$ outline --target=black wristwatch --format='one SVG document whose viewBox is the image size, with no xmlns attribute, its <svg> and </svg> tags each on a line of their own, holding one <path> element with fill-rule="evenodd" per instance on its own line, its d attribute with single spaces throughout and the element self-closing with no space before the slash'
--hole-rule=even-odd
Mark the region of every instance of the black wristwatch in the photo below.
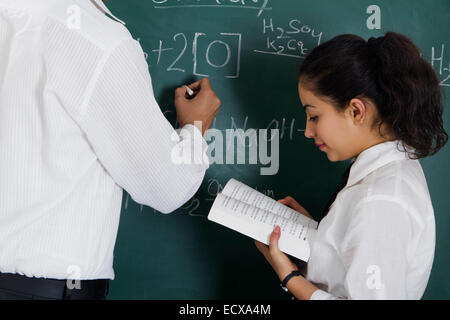
<svg viewBox="0 0 450 320">
<path fill-rule="evenodd" d="M 292 277 L 297 276 L 303 275 L 300 270 L 294 270 L 284 278 L 280 285 L 282 289 L 286 292 L 290 293 L 287 287 L 287 283 Z"/>
</svg>

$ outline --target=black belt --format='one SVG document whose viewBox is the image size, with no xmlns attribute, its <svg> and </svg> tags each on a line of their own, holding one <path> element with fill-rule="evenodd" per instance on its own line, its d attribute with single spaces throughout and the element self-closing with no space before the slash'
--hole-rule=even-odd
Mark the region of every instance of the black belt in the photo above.
<svg viewBox="0 0 450 320">
<path fill-rule="evenodd" d="M 69 286 L 67 286 L 68 282 L 67 280 L 63 280 L 40 278 L 32 278 L 16 274 L 4 273 L 0 273 L 0 289 L 8 291 L 20 293 L 32 296 L 36 298 L 51 299 L 105 299 L 109 289 L 109 279 L 87 280 L 79 280 L 79 284 L 77 280 L 69 280 Z"/>
</svg>

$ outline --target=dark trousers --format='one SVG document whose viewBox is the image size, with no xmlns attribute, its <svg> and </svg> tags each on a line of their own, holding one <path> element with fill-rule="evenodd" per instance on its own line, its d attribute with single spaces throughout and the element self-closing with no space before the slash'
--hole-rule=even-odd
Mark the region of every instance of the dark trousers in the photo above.
<svg viewBox="0 0 450 320">
<path fill-rule="evenodd" d="M 38 278 L 31 278 L 17 274 L 0 273 L 0 300 L 102 300 L 106 299 L 109 289 L 109 279 L 89 280 L 80 280 L 78 283 L 73 280 L 62 280 Z"/>
</svg>

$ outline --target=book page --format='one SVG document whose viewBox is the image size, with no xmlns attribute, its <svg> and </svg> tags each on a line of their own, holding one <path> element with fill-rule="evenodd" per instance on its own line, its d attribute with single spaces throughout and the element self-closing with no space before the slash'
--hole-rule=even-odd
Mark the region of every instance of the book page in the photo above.
<svg viewBox="0 0 450 320">
<path fill-rule="evenodd" d="M 258 225 L 264 229 L 268 228 L 272 231 L 275 226 L 279 225 L 282 231 L 283 235 L 288 235 L 296 239 L 302 240 L 306 240 L 308 229 L 308 224 L 303 226 L 300 212 L 293 217 L 287 218 L 259 208 L 219 193 L 214 203 L 215 209 L 233 216 L 237 218 L 242 219 L 253 225 Z"/>
<path fill-rule="evenodd" d="M 234 179 L 230 179 L 223 190 L 222 193 L 227 196 L 245 203 L 249 205 L 272 213 L 282 218 L 295 221 L 296 224 L 301 224 L 309 228 L 317 228 L 318 223 L 312 219 L 273 199 L 254 189 Z"/>
<path fill-rule="evenodd" d="M 209 220 L 216 222 L 268 245 L 270 236 L 276 224 L 281 227 L 281 236 L 279 242 L 279 247 L 282 251 L 308 262 L 310 251 L 310 244 L 313 240 L 317 226 L 317 222 L 258 192 L 235 180 L 231 184 L 227 184 L 223 193 L 218 194 L 214 202 L 208 217 Z M 234 195 L 236 198 L 228 196 Z"/>
</svg>

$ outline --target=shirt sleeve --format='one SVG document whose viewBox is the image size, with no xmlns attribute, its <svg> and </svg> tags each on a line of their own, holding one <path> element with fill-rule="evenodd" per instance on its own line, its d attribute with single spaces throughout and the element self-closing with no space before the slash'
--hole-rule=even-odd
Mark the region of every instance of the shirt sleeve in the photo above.
<svg viewBox="0 0 450 320">
<path fill-rule="evenodd" d="M 408 263 L 408 244 L 411 234 L 411 229 L 407 206 L 393 199 L 378 199 L 363 202 L 356 206 L 347 229 L 346 234 L 340 248 L 340 255 L 346 271 L 343 285 L 348 295 L 347 297 L 336 297 L 322 290 L 315 291 L 310 299 L 323 299 L 327 300 L 336 299 L 362 299 L 366 300 L 381 299 L 407 299 L 406 279 Z"/>
<path fill-rule="evenodd" d="M 169 213 L 181 206 L 192 197 L 199 188 L 209 164 L 206 154 L 207 144 L 199 129 L 192 125 L 186 125 L 179 133 L 174 129 L 164 116 L 154 97 L 151 79 L 141 46 L 133 39 L 122 40 L 100 63 L 96 77 L 86 103 L 82 107 L 77 121 L 85 134 L 100 162 L 117 184 L 127 191 L 136 202 L 149 206 L 163 213 Z"/>
<path fill-rule="evenodd" d="M 334 296 L 325 291 L 318 289 L 311 295 L 310 300 L 346 300 L 346 299 L 339 297 Z"/>
</svg>

